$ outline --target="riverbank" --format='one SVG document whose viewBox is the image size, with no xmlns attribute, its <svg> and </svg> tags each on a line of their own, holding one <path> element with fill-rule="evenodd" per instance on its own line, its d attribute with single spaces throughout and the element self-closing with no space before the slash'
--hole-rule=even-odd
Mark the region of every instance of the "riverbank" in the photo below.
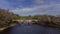
<svg viewBox="0 0 60 34">
<path fill-rule="evenodd" d="M 10 27 L 12 27 L 18 24 L 11 24 L 11 25 L 4 27 L 0 28 L 0 31 L 4 31 L 6 29 Z"/>
<path fill-rule="evenodd" d="M 37 22 L 39 23 L 36 22 L 32 24 L 35 24 L 40 25 L 46 27 L 50 27 L 60 29 L 60 25 L 56 24 L 48 23 L 49 24 L 45 23 L 41 23 Z"/>
</svg>

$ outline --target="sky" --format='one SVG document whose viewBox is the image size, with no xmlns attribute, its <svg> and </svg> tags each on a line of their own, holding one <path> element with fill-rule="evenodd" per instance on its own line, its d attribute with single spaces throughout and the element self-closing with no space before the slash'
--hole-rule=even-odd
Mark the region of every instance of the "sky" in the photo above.
<svg viewBox="0 0 60 34">
<path fill-rule="evenodd" d="M 8 9 L 12 12 L 16 14 L 18 14 L 22 16 L 35 15 L 47 15 L 45 14 L 50 15 L 60 15 L 60 0 L 0 0 L 0 8 L 4 9 Z"/>
</svg>

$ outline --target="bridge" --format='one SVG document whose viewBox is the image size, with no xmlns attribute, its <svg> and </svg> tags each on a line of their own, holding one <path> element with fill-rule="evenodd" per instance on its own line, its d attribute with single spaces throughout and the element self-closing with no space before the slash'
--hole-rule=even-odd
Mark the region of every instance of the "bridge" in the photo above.
<svg viewBox="0 0 60 34">
<path fill-rule="evenodd" d="M 14 20 L 17 21 L 20 23 L 24 22 L 29 23 L 33 23 L 33 21 L 36 22 L 39 20 Z"/>
<path fill-rule="evenodd" d="M 12 21 L 17 21 L 19 25 L 20 24 L 24 22 L 29 23 L 35 23 L 31 21 L 33 21 L 37 22 L 39 20 L 14 20 Z M 16 23 L 12 24 L 11 25 L 6 27 L 0 28 L 0 31 L 2 31 L 10 27 L 12 27 L 16 25 Z"/>
</svg>

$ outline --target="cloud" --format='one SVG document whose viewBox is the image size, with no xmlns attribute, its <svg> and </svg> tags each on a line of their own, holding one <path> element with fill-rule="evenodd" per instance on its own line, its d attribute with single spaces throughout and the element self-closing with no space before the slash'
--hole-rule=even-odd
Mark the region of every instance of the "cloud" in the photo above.
<svg viewBox="0 0 60 34">
<path fill-rule="evenodd" d="M 31 7 L 25 8 L 19 8 L 12 10 L 11 11 L 18 14 L 23 15 L 30 15 L 41 14 L 45 14 L 52 15 L 56 15 L 60 14 L 60 4 L 52 4 L 48 5 L 43 5 Z"/>
<path fill-rule="evenodd" d="M 43 14 L 56 15 L 60 14 L 60 0 L 0 0 L 0 8 L 8 9 L 12 9 L 10 11 L 20 15 L 32 15 L 39 14 Z"/>
</svg>

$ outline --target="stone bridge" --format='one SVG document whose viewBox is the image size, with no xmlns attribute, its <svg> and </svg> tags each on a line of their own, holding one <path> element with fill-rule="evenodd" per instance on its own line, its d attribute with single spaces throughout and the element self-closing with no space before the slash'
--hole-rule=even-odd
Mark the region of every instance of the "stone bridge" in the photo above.
<svg viewBox="0 0 60 34">
<path fill-rule="evenodd" d="M 39 20 L 14 20 L 17 21 L 20 23 L 24 22 L 28 23 L 32 23 L 32 21 L 38 22 L 37 21 Z"/>
</svg>

